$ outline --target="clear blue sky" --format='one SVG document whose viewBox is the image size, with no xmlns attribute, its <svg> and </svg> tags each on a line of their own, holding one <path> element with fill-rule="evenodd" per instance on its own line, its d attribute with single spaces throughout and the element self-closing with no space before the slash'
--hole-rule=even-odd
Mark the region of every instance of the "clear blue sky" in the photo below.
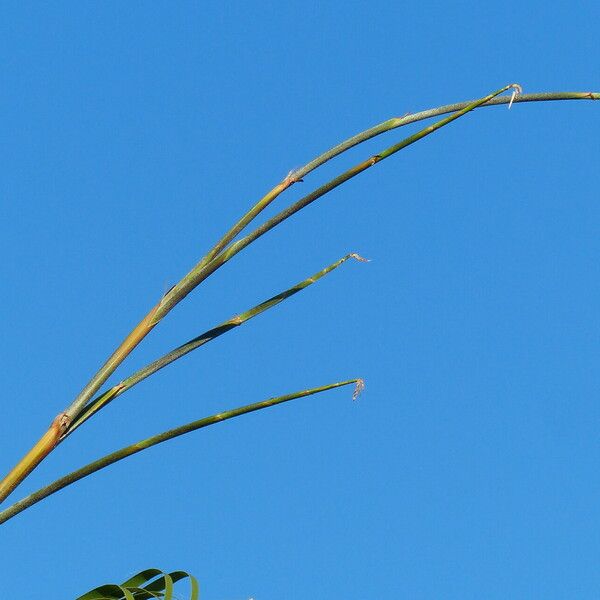
<svg viewBox="0 0 600 600">
<path fill-rule="evenodd" d="M 180 305 L 112 379 L 116 381 L 167 350 L 355 250 L 374 260 L 368 265 L 349 263 L 315 286 L 138 386 L 62 445 L 23 486 L 14 498 L 127 443 L 225 408 L 349 377 L 365 377 L 367 392 L 353 404 L 350 390 L 338 391 L 215 426 L 129 459 L 54 496 L 0 527 L 0 573 L 10 598 L 69 599 L 103 582 L 122 580 L 142 568 L 185 569 L 198 576 L 205 600 L 458 598 L 597 598 L 600 592 L 599 345 L 600 323 L 599 102 L 570 102 L 484 109 L 472 114 L 340 188 L 255 244 Z M 480 96 L 516 80 L 527 91 L 599 91 L 598 3 L 520 2 L 494 3 L 304 2 L 4 3 L 1 10 L 0 189 L 2 417 L 0 421 L 0 468 L 5 472 L 70 401 L 118 341 L 244 210 L 287 173 L 348 136 L 389 117 Z M 325 166 L 278 200 L 273 211 L 404 135 L 397 130 Z"/>
</svg>

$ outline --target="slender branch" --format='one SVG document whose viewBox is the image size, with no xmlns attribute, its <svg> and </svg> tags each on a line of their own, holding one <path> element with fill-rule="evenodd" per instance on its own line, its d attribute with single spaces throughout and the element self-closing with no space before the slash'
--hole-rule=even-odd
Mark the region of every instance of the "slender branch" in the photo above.
<svg viewBox="0 0 600 600">
<path fill-rule="evenodd" d="M 157 324 L 154 317 L 160 305 L 159 301 L 131 332 L 97 372 L 67 409 L 64 411 L 70 420 L 74 419 L 86 403 L 131 352 L 146 336 Z"/>
<path fill-rule="evenodd" d="M 488 96 L 486 102 L 472 101 L 462 102 L 431 109 L 403 117 L 388 120 L 352 137 L 319 156 L 289 175 L 262 198 L 220 239 L 199 263 L 170 290 L 144 320 L 146 322 L 143 327 L 138 326 L 127 339 L 134 342 L 124 347 L 123 343 L 90 381 L 65 412 L 73 419 L 83 408 L 134 347 L 142 340 L 165 315 L 216 269 L 219 265 L 212 269 L 208 268 L 215 257 L 263 210 L 286 189 L 329 160 L 352 147 L 387 131 L 432 117 L 456 111 L 462 112 L 472 106 L 507 104 L 511 98 L 497 98 L 498 93 Z M 592 92 L 559 92 L 522 95 L 514 98 L 514 102 L 523 102 L 586 99 L 600 99 L 600 94 Z"/>
<path fill-rule="evenodd" d="M 217 255 L 261 212 L 279 196 L 284 191 L 299 180 L 289 174 L 283 181 L 278 184 L 245 213 L 238 221 L 213 247 L 184 279 L 188 278 L 193 280 L 194 275 L 199 272 L 201 268 L 207 264 Z"/>
<path fill-rule="evenodd" d="M 63 414 L 59 414 L 53 421 L 50 427 L 33 447 L 0 483 L 0 498 L 6 498 L 53 449 L 57 444 L 60 437 L 66 430 L 69 423 L 68 418 Z"/>
<path fill-rule="evenodd" d="M 423 111 L 414 114 L 388 120 L 352 137 L 324 153 L 289 175 L 262 198 L 220 239 L 198 264 L 173 287 L 134 330 L 91 380 L 65 412 L 73 419 L 83 408 L 123 360 L 167 313 L 215 270 L 206 270 L 206 266 L 261 212 L 285 190 L 324 163 L 352 147 L 387 131 L 429 118 L 458 111 L 449 122 L 482 105 L 487 106 L 510 103 L 511 97 L 496 97 L 511 86 L 507 86 L 501 90 L 488 96 L 484 103 L 478 100 L 457 103 Z M 600 100 L 600 93 L 588 92 L 558 92 L 521 95 L 514 98 L 514 103 L 523 102 L 586 99 Z M 428 132 L 416 139 L 419 139 L 432 132 Z M 433 130 L 437 129 L 448 123 L 444 123 Z"/>
<path fill-rule="evenodd" d="M 281 193 L 330 160 L 338 156 L 351 148 L 388 131 L 426 119 L 461 110 L 477 100 L 469 100 L 422 111 L 400 117 L 389 119 L 351 137 L 318 156 L 302 167 L 293 171 L 257 202 L 213 247 L 182 281 L 187 280 L 188 285 L 192 283 L 195 276 L 237 236 L 249 223 L 278 197 Z M 523 94 L 512 98 L 512 103 L 575 100 L 600 100 L 600 93 L 588 92 L 557 92 L 549 93 Z M 481 106 L 490 106 L 511 103 L 511 97 L 493 97 Z"/>
<path fill-rule="evenodd" d="M 333 158 L 353 147 L 384 133 L 400 127 L 424 120 L 461 110 L 476 101 L 469 100 L 429 109 L 399 117 L 389 119 L 351 137 L 311 161 L 301 168 L 294 171 L 294 177 L 300 179 Z M 600 100 L 600 93 L 590 92 L 557 92 L 549 93 L 520 94 L 513 99 L 513 103 L 573 100 Z M 498 96 L 487 101 L 480 107 L 487 107 L 496 105 L 509 104 L 511 100 L 511 96 Z"/>
<path fill-rule="evenodd" d="M 164 432 L 123 448 L 91 463 L 61 478 L 20 500 L 0 513 L 0 525 L 32 505 L 87 476 L 132 455 L 169 440 L 207 426 L 252 412 L 260 410 L 296 399 L 309 396 L 336 388 L 353 384 L 355 385 L 354 397 L 363 389 L 364 385 L 362 379 L 353 379 L 301 391 L 251 404 L 216 414 Z"/>
<path fill-rule="evenodd" d="M 64 420 L 67 431 L 73 419 L 82 412 L 95 393 L 131 351 L 173 307 L 185 297 L 190 291 L 244 248 L 268 231 L 296 212 L 340 185 L 393 154 L 452 122 L 511 88 L 520 89 L 517 84 L 510 84 L 470 104 L 458 111 L 408 137 L 347 171 L 298 201 L 262 225 L 249 235 L 228 247 L 202 268 L 195 269 L 166 294 L 122 343 L 86 386 L 64 413 L 56 417 Z M 34 447 L 35 453 L 31 450 L 17 465 L 0 484 L 0 504 L 19 484 L 49 453 L 59 442 L 64 430 L 60 434 L 52 427 Z"/>
<path fill-rule="evenodd" d="M 151 375 L 194 350 L 248 321 L 280 303 L 316 282 L 352 258 L 362 262 L 367 260 L 352 252 L 311 276 L 248 310 L 237 315 L 215 327 L 203 333 L 137 371 L 132 375 L 91 401 L 72 423 L 69 428 L 60 438 L 61 442 L 87 420 L 114 399 L 122 394 Z"/>
<path fill-rule="evenodd" d="M 386 131 L 428 118 L 454 111 L 468 111 L 474 107 L 508 103 L 510 98 L 500 98 L 493 94 L 484 102 L 464 102 L 448 105 L 399 118 L 391 119 L 350 138 L 326 152 L 288 176 L 244 215 L 238 222 L 181 281 L 168 292 L 131 333 L 93 377 L 67 409 L 56 417 L 67 428 L 108 378 L 127 356 L 166 314 L 192 290 L 238 252 L 281 222 L 305 206 L 382 159 L 382 155 L 376 155 L 364 164 L 359 165 L 294 204 L 271 219 L 244 238 L 228 246 L 229 242 L 254 218 L 285 189 L 319 166 L 348 149 Z M 28 453 L 0 484 L 0 503 L 57 444 L 60 436 L 52 426 L 34 447 L 35 453 Z M 600 100 L 600 94 L 596 92 L 558 92 L 523 95 L 514 99 L 515 103 L 522 102 L 589 99 Z M 395 152 L 400 148 L 391 147 L 388 151 Z"/>
<path fill-rule="evenodd" d="M 165 295 L 154 318 L 159 321 L 181 300 L 218 268 L 211 269 L 207 268 L 213 260 L 226 247 L 228 243 L 275 199 L 285 190 L 328 161 L 355 146 L 388 131 L 433 117 L 461 110 L 460 116 L 474 109 L 469 107 L 475 104 L 475 108 L 510 103 L 511 97 L 499 97 L 500 91 L 488 96 L 482 104 L 479 100 L 465 101 L 426 110 L 396 118 L 392 118 L 351 137 L 312 160 L 304 166 L 292 172 L 247 212 L 238 222 L 184 278 Z M 590 92 L 556 92 L 518 95 L 512 99 L 514 103 L 567 100 L 600 100 L 600 93 Z M 503 91 L 512 87 L 507 85 Z"/>
<path fill-rule="evenodd" d="M 393 154 L 427 136 L 478 107 L 489 102 L 510 88 L 521 88 L 515 84 L 510 84 L 482 98 L 467 104 L 449 116 L 425 128 L 357 165 L 298 201 L 268 221 L 252 233 L 223 251 L 220 255 L 215 254 L 216 248 L 225 247 L 224 239 L 231 239 L 249 222 L 287 186 L 286 181 L 293 181 L 308 172 L 305 168 L 294 174 L 294 179 L 287 179 L 274 189 L 277 193 L 268 194 L 251 209 L 206 256 L 214 256 L 211 262 L 204 259 L 174 287 L 167 294 L 152 315 L 156 323 L 195 287 L 236 254 L 259 237 L 293 214 L 340 185 Z M 338 147 L 330 152 L 321 156 L 319 165 L 345 150 Z M 401 126 L 400 119 L 386 122 L 389 129 Z M 314 170 L 318 165 L 313 160 L 313 166 L 308 170 Z M 352 145 L 356 145 L 368 137 L 361 140 L 355 140 Z M 377 135 L 380 131 L 369 136 Z"/>
<path fill-rule="evenodd" d="M 207 277 L 227 262 L 234 256 L 257 239 L 300 210 L 352 178 L 392 155 L 463 116 L 476 108 L 485 104 L 514 85 L 511 84 L 483 98 L 465 105 L 458 111 L 443 119 L 421 130 L 379 153 L 356 165 L 323 185 L 316 190 L 300 199 L 267 221 L 245 237 L 233 243 L 204 268 L 204 277 Z"/>
<path fill-rule="evenodd" d="M 36 443 L 32 448 L 0 482 L 0 504 L 4 501 L 14 490 L 46 457 L 56 447 L 61 437 L 68 429 L 73 419 L 79 410 L 74 403 L 64 412 L 56 416 L 49 428 Z M 81 395 L 85 396 L 95 393 L 95 387 L 101 385 L 124 359 L 139 343 L 155 325 L 152 321 L 152 317 L 157 308 L 156 305 L 125 339 L 96 375 L 95 379 L 87 385 Z"/>
</svg>

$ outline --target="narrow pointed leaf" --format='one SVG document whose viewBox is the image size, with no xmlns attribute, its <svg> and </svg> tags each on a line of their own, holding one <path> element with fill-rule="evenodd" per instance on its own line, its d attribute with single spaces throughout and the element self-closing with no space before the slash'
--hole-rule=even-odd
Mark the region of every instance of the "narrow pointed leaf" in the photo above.
<svg viewBox="0 0 600 600">
<path fill-rule="evenodd" d="M 107 584 L 94 589 L 75 600 L 135 600 L 135 599 L 131 592 L 126 588 L 116 584 Z"/>
<path fill-rule="evenodd" d="M 350 253 L 309 277 L 289 288 L 236 316 L 205 332 L 185 343 L 141 369 L 112 388 L 102 394 L 88 404 L 84 410 L 61 439 L 61 441 L 65 439 L 87 420 L 119 396 L 151 375 L 175 361 L 227 332 L 240 326 L 249 320 L 272 308 L 326 276 L 351 258 L 361 262 L 367 261 L 356 253 Z"/>
<path fill-rule="evenodd" d="M 306 397 L 336 388 L 354 384 L 356 389 L 363 389 L 364 385 L 361 379 L 352 379 L 273 398 L 219 413 L 164 432 L 121 449 L 97 460 L 61 478 L 33 493 L 0 512 L 0 525 L 32 505 L 87 476 L 132 455 L 169 440 L 202 428 L 252 412 L 257 411 L 296 399 Z"/>
</svg>

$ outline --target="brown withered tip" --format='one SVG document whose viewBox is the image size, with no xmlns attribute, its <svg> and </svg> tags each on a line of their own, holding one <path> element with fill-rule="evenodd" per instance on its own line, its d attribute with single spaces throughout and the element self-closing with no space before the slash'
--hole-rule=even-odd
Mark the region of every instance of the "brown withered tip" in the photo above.
<svg viewBox="0 0 600 600">
<path fill-rule="evenodd" d="M 352 258 L 360 262 L 371 262 L 371 259 L 368 259 L 363 257 L 356 253 L 352 253 L 348 255 Z"/>
<path fill-rule="evenodd" d="M 363 379 L 359 378 L 356 382 L 352 398 L 352 400 L 356 400 L 363 391 L 364 391 L 365 387 L 365 383 Z"/>
</svg>

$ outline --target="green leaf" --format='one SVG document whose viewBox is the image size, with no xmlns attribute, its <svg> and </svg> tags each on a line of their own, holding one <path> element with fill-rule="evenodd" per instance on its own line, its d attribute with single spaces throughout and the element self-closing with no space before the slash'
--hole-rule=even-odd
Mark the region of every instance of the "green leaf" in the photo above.
<svg viewBox="0 0 600 600">
<path fill-rule="evenodd" d="M 121 584 L 122 586 L 127 587 L 140 587 L 148 582 L 158 576 L 163 575 L 162 571 L 158 569 L 147 569 L 135 575 L 131 578 Z"/>
<path fill-rule="evenodd" d="M 168 574 L 158 569 L 145 569 L 119 585 L 115 584 L 107 584 L 98 587 L 77 598 L 76 600 L 148 600 L 154 598 L 160 598 L 166 600 L 173 600 L 174 584 L 188 578 L 190 582 L 190 600 L 199 600 L 199 584 L 193 576 L 183 571 L 176 571 Z"/>
<path fill-rule="evenodd" d="M 165 591 L 165 600 L 169 600 L 172 598 L 173 588 L 173 584 L 187 578 L 190 580 L 191 588 L 191 593 L 190 600 L 197 600 L 199 596 L 199 588 L 197 580 L 192 576 L 186 572 L 182 571 L 176 571 L 165 575 L 156 581 L 146 586 L 144 589 L 150 591 Z"/>
<path fill-rule="evenodd" d="M 125 588 L 116 584 L 107 584 L 98 587 L 77 598 L 77 600 L 135 600 L 135 599 L 131 592 Z"/>
</svg>

